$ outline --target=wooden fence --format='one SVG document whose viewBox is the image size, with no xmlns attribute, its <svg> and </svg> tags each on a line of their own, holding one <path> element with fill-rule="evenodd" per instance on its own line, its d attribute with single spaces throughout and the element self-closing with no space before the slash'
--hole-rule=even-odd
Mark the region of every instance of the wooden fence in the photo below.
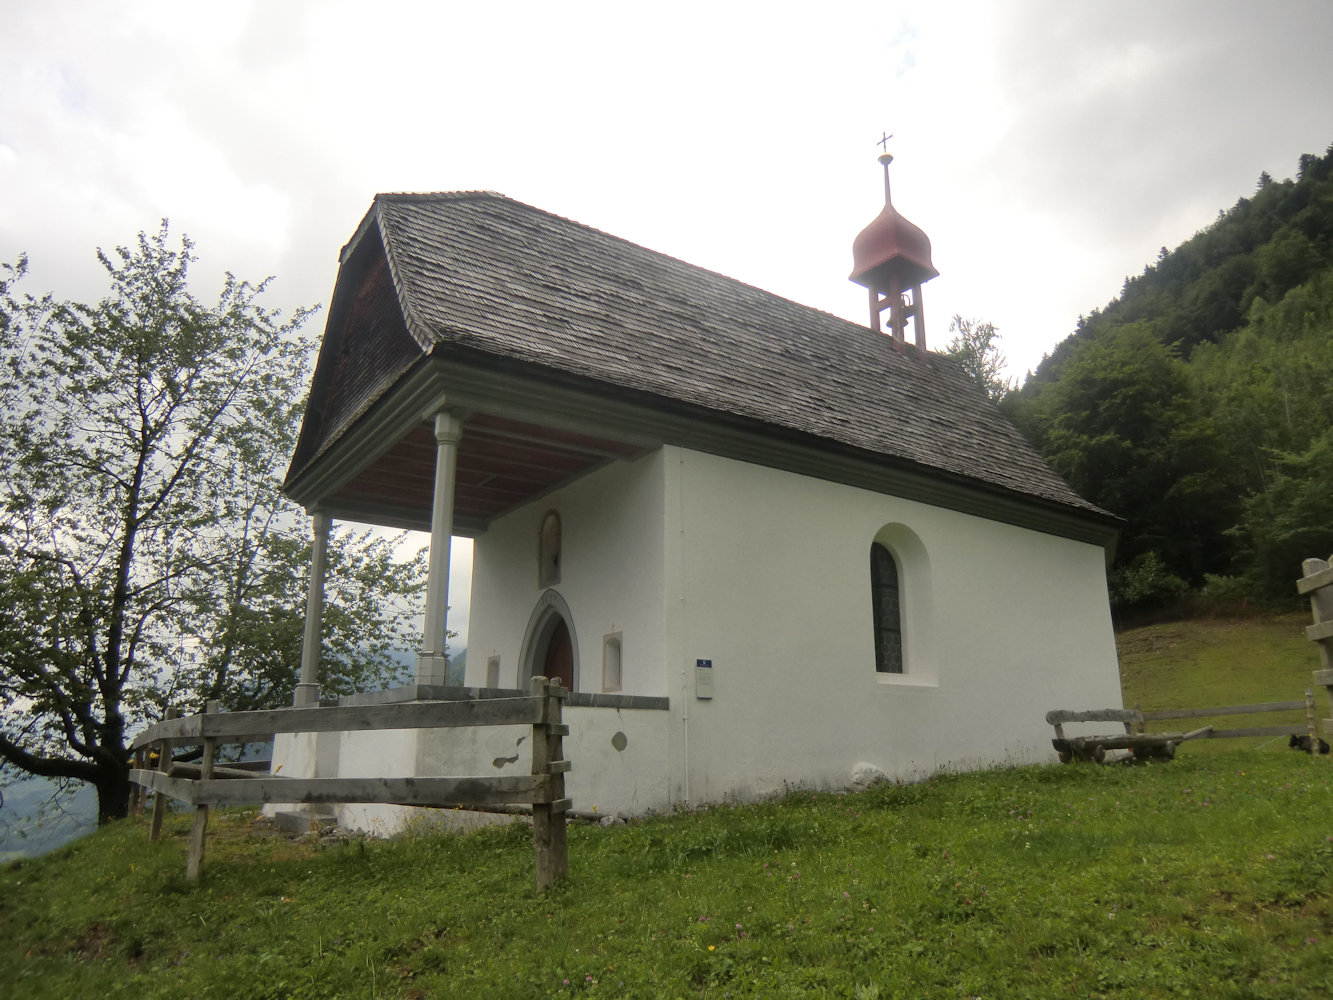
<svg viewBox="0 0 1333 1000">
<path fill-rule="evenodd" d="M 565 795 L 564 775 L 572 766 L 563 756 L 563 738 L 570 730 L 561 720 L 561 703 L 570 693 L 557 681 L 533 677 L 529 696 L 472 700 L 409 702 L 389 705 L 293 708 L 265 711 L 203 714 L 180 718 L 169 708 L 167 718 L 145 731 L 132 744 L 138 766 L 130 772 L 131 782 L 156 793 L 150 837 L 158 840 L 167 796 L 196 807 L 187 862 L 187 879 L 197 882 L 202 870 L 209 807 L 228 805 L 278 803 L 368 803 L 440 807 L 459 806 L 480 807 L 531 803 L 538 889 L 543 891 L 567 873 L 566 814 L 572 803 Z M 277 734 L 511 725 L 532 725 L 532 766 L 530 775 L 443 777 L 298 778 L 276 776 L 216 764 L 217 745 L 265 740 Z M 184 764 L 171 759 L 174 746 L 203 745 L 200 764 Z M 147 768 L 149 749 L 157 748 L 157 769 Z"/>
<path fill-rule="evenodd" d="M 1190 739 L 1210 739 L 1267 736 L 1298 735 L 1302 732 L 1314 740 L 1317 734 L 1313 693 L 1307 689 L 1303 700 L 1208 708 L 1141 711 L 1140 732 L 1144 732 L 1144 723 L 1156 721 L 1209 718 L 1303 710 L 1306 715 L 1304 727 L 1292 723 L 1261 726 L 1220 728 L 1213 726 L 1202 727 L 1187 734 Z"/>
<path fill-rule="evenodd" d="M 1324 732 L 1333 731 L 1333 567 L 1327 559 L 1306 559 L 1302 565 L 1303 577 L 1297 583 L 1298 593 L 1310 596 L 1313 624 L 1306 629 L 1307 638 L 1317 643 L 1321 669 L 1313 672 L 1314 684 L 1325 687 L 1330 699 L 1330 717 L 1324 721 Z"/>
</svg>

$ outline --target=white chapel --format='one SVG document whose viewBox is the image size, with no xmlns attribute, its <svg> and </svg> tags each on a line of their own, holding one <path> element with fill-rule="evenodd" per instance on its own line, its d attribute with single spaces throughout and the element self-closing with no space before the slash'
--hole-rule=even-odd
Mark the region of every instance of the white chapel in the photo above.
<svg viewBox="0 0 1333 1000">
<path fill-rule="evenodd" d="M 415 684 L 345 699 L 365 702 L 499 696 L 525 687 L 534 674 L 561 678 L 569 689 L 566 786 L 576 809 L 628 815 L 772 793 L 792 786 L 843 787 L 869 774 L 908 779 L 942 769 L 1053 759 L 1044 712 L 1056 706 L 1121 704 L 1105 569 L 1119 520 L 1073 493 L 952 359 L 927 350 L 922 285 L 935 275 L 928 237 L 893 208 L 884 155 L 885 206 L 854 242 L 852 279 L 868 288 L 869 323 L 855 324 L 491 192 L 378 195 L 343 252 L 304 424 L 284 488 L 311 513 L 316 537 L 300 703 L 317 701 L 322 541 L 333 518 L 430 531 L 430 586 Z M 327 734 L 281 739 L 274 755 L 286 775 L 332 776 L 479 774 L 526 770 L 522 729 Z M 464 686 L 446 684 L 449 536 L 475 539 L 469 645 Z M 346 826 L 393 825 L 396 807 L 339 805 Z"/>
</svg>

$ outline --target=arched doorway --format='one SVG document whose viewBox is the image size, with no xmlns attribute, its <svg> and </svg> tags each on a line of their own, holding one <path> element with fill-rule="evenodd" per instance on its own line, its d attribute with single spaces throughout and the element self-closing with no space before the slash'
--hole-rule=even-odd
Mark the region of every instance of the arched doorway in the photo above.
<svg viewBox="0 0 1333 1000">
<path fill-rule="evenodd" d="M 578 643 L 570 612 L 566 603 L 556 591 L 547 589 L 540 598 L 530 618 L 523 644 L 521 682 L 524 686 L 529 678 L 540 675 L 559 680 L 569 690 L 576 690 L 578 673 Z"/>
</svg>

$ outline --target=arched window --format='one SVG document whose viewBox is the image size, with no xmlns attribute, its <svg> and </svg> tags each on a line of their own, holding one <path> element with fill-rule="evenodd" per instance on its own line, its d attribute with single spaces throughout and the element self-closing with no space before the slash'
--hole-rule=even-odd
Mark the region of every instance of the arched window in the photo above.
<svg viewBox="0 0 1333 1000">
<path fill-rule="evenodd" d="M 539 535 L 538 586 L 545 588 L 561 583 L 561 563 L 562 529 L 560 515 L 556 510 L 550 510 L 542 518 Z"/>
<path fill-rule="evenodd" d="M 876 667 L 877 673 L 904 673 L 902 622 L 898 566 L 892 554 L 885 546 L 875 541 L 871 548 L 870 568 Z"/>
</svg>

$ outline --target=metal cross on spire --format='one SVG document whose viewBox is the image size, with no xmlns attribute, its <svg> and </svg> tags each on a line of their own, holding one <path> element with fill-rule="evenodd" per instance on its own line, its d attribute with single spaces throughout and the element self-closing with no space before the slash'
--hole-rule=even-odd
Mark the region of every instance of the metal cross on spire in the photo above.
<svg viewBox="0 0 1333 1000">
<path fill-rule="evenodd" d="M 887 142 L 893 138 L 893 134 L 890 134 L 882 132 L 882 138 L 876 143 L 881 146 L 883 152 L 887 153 Z"/>
</svg>

